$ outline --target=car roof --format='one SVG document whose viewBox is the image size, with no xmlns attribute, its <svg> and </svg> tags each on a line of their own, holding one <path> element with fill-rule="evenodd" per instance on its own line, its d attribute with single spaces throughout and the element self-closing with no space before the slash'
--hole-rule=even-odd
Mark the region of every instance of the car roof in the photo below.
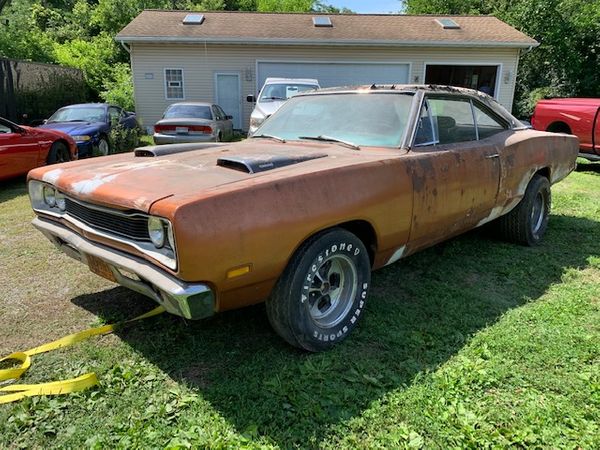
<svg viewBox="0 0 600 450">
<path fill-rule="evenodd" d="M 214 105 L 214 103 L 206 102 L 176 102 L 178 103 L 173 103 L 168 107 L 177 106 L 205 106 L 209 107 L 213 105 Z"/>
<path fill-rule="evenodd" d="M 264 85 L 268 84 L 289 83 L 299 83 L 297 84 L 303 83 L 308 84 L 319 85 L 318 79 L 288 78 L 271 77 L 266 79 Z"/>
</svg>

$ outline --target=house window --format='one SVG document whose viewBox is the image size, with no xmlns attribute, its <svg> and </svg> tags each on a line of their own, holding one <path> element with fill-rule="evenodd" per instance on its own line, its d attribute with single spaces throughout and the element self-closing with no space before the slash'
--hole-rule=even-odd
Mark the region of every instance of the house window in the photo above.
<svg viewBox="0 0 600 450">
<path fill-rule="evenodd" d="M 183 69 L 165 69 L 165 87 L 166 99 L 170 100 L 173 99 L 184 99 L 184 90 Z"/>
</svg>

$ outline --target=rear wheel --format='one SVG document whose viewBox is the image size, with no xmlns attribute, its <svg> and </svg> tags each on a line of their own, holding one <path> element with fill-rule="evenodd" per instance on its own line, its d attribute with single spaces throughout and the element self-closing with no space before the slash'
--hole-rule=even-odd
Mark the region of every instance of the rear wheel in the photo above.
<svg viewBox="0 0 600 450">
<path fill-rule="evenodd" d="M 530 182 L 521 201 L 512 211 L 498 219 L 497 224 L 498 229 L 503 238 L 509 241 L 524 245 L 533 246 L 541 242 L 542 238 L 546 231 L 548 223 L 548 218 L 551 206 L 551 196 L 550 183 L 546 177 L 539 175 L 535 175 Z"/>
<path fill-rule="evenodd" d="M 290 344 L 311 351 L 321 351 L 326 350 L 346 338 L 357 324 L 365 306 L 370 280 L 370 261 L 365 245 L 353 234 L 343 229 L 336 228 L 314 235 L 298 249 L 283 272 L 266 304 L 268 317 L 275 331 Z"/>
<path fill-rule="evenodd" d="M 47 158 L 47 163 L 50 164 L 60 163 L 70 161 L 70 156 L 68 148 L 63 142 L 56 142 L 52 144 L 52 145 Z"/>
</svg>

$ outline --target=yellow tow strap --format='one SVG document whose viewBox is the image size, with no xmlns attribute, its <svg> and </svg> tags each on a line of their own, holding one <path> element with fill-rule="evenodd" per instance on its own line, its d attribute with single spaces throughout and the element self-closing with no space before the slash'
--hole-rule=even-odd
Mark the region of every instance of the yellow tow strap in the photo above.
<svg viewBox="0 0 600 450">
<path fill-rule="evenodd" d="M 112 332 L 120 326 L 133 322 L 158 315 L 166 310 L 160 306 L 148 312 L 132 319 L 116 324 L 107 325 L 86 330 L 66 336 L 57 340 L 23 352 L 15 352 L 0 359 L 0 363 L 9 360 L 21 361 L 21 366 L 14 368 L 0 370 L 0 382 L 19 379 L 22 375 L 31 365 L 31 356 L 69 346 L 94 336 L 107 334 Z M 57 395 L 80 391 L 99 383 L 95 373 L 89 373 L 76 378 L 64 380 L 34 384 L 13 384 L 0 388 L 0 404 L 13 402 L 27 397 L 45 395 Z"/>
</svg>

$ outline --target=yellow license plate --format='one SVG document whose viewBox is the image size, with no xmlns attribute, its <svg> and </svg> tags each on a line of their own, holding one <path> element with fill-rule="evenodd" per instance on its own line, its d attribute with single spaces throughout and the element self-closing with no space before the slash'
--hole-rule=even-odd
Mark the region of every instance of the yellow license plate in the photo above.
<svg viewBox="0 0 600 450">
<path fill-rule="evenodd" d="M 111 281 L 115 282 L 117 281 L 115 277 L 108 264 L 102 260 L 96 257 L 91 255 L 87 255 L 88 264 L 90 271 L 102 277 Z"/>
</svg>

